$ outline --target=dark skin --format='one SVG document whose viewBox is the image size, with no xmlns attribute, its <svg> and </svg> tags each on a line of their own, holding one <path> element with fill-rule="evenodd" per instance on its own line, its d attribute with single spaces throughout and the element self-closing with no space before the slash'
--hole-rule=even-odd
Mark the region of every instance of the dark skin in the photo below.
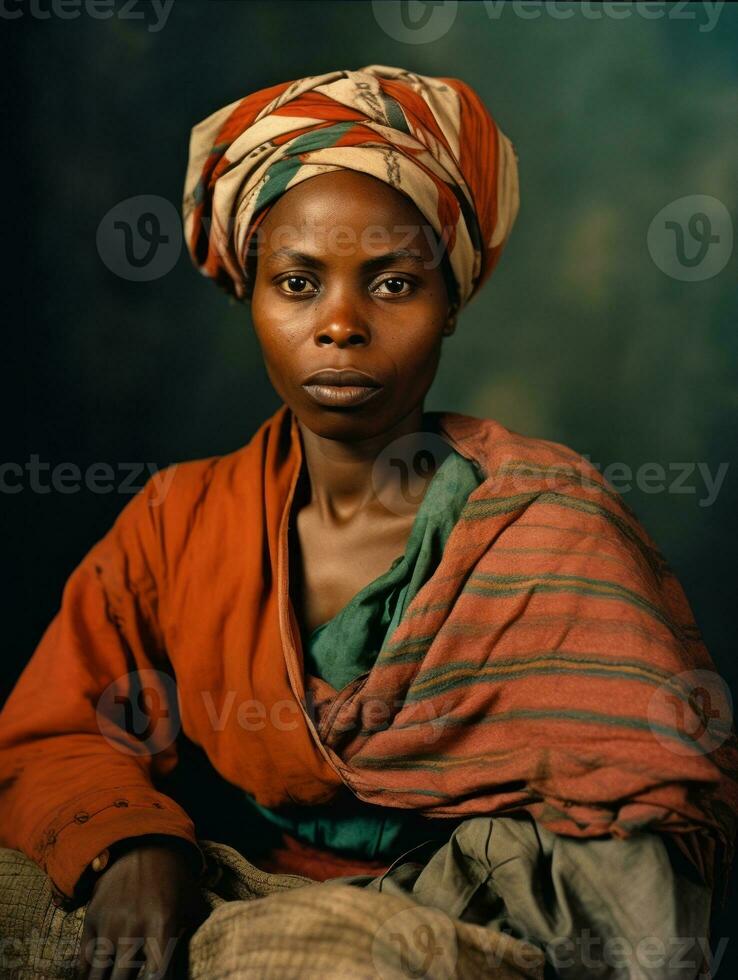
<svg viewBox="0 0 738 980">
<path fill-rule="evenodd" d="M 140 976 L 153 980 L 185 980 L 188 975 L 188 940 L 209 913 L 197 880 L 195 859 L 189 842 L 165 835 L 149 835 L 144 837 L 126 839 L 111 849 L 111 862 L 95 879 L 85 916 L 76 977 L 82 980 L 131 980 Z M 147 972 L 139 972 L 145 962 Z"/>
<path fill-rule="evenodd" d="M 389 568 L 393 560 L 404 552 L 417 507 L 411 510 L 397 483 L 388 485 L 380 498 L 375 492 L 371 473 L 381 450 L 403 436 L 423 431 L 423 403 L 438 368 L 443 338 L 456 329 L 447 289 L 430 228 L 414 203 L 384 182 L 352 170 L 318 175 L 290 189 L 275 203 L 263 224 L 252 299 L 252 316 L 270 381 L 298 419 L 308 475 L 295 503 L 297 538 L 292 596 L 303 628 L 308 633 L 334 616 L 358 591 Z M 317 405 L 305 394 L 301 383 L 310 372 L 328 367 L 364 370 L 382 383 L 382 392 L 365 405 L 335 408 Z M 320 241 L 322 229 L 343 229 L 343 242 L 337 238 Z M 409 257 L 382 258 L 399 248 L 418 254 L 419 261 Z M 320 264 L 299 260 L 282 251 L 287 248 L 315 258 Z"/>
<path fill-rule="evenodd" d="M 455 330 L 455 318 L 436 243 L 425 219 L 411 201 L 384 182 L 353 170 L 318 175 L 290 189 L 276 201 L 262 225 L 258 256 L 253 266 L 252 318 L 268 374 L 277 393 L 297 416 L 307 471 L 296 492 L 291 593 L 302 628 L 308 633 L 334 616 L 359 590 L 388 569 L 394 559 L 403 553 L 421 496 L 410 506 L 397 485 L 389 483 L 380 497 L 375 493 L 372 470 L 381 451 L 401 437 L 424 431 L 423 402 L 437 372 L 443 339 Z M 143 953 L 140 946 L 131 953 L 124 937 L 151 936 L 147 977 L 187 978 L 186 949 L 188 939 L 207 914 L 187 850 L 180 841 L 161 839 L 123 841 L 124 851 L 98 877 L 86 913 L 78 979 L 125 980 L 138 976 Z M 323 368 L 351 368 L 367 372 L 381 383 L 381 392 L 365 405 L 329 407 L 315 404 L 301 386 L 307 375 Z M 110 941 L 107 966 L 93 967 L 85 956 L 86 943 L 97 936 Z M 345 231 L 343 240 L 320 235 L 339 226 Z M 174 957 L 166 958 L 167 943 L 176 938 Z M 400 248 L 415 254 L 389 257 Z M 312 257 L 298 259 L 284 248 Z M 157 962 L 155 949 L 166 952 Z"/>
</svg>

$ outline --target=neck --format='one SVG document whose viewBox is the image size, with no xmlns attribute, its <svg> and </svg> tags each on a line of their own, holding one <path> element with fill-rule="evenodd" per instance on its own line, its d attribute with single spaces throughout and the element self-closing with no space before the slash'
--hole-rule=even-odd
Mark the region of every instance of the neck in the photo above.
<svg viewBox="0 0 738 980">
<path fill-rule="evenodd" d="M 391 428 L 370 438 L 350 443 L 318 436 L 297 420 L 302 442 L 309 485 L 306 489 L 307 503 L 314 508 L 320 521 L 326 525 L 336 526 L 350 523 L 357 514 L 370 512 L 385 517 L 392 511 L 392 493 L 396 495 L 399 504 L 393 513 L 406 513 L 408 504 L 400 499 L 401 488 L 398 480 L 393 480 L 383 492 L 381 503 L 375 489 L 375 480 L 380 477 L 374 470 L 377 459 L 386 447 L 401 437 L 427 430 L 421 403 Z"/>
</svg>

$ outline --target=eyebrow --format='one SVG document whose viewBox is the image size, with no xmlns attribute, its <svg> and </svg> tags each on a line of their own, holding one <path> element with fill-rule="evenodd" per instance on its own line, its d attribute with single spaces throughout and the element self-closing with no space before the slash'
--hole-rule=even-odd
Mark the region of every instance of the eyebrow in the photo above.
<svg viewBox="0 0 738 980">
<path fill-rule="evenodd" d="M 361 265 L 362 270 L 370 271 L 384 266 L 396 260 L 404 260 L 409 261 L 418 266 L 424 266 L 424 261 L 419 251 L 401 248 L 365 260 Z M 317 269 L 324 269 L 326 264 L 321 258 L 287 247 L 281 247 L 266 257 L 266 261 L 272 261 L 276 259 L 286 258 Z"/>
</svg>

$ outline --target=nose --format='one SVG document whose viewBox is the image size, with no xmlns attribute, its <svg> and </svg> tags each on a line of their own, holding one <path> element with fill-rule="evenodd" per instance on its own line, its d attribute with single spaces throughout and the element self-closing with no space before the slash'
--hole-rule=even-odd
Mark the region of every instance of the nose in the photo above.
<svg viewBox="0 0 738 980">
<path fill-rule="evenodd" d="M 367 345 L 369 341 L 370 331 L 365 319 L 356 303 L 352 301 L 351 296 L 344 296 L 331 302 L 327 302 L 319 317 L 319 322 L 315 332 L 316 343 L 322 346 L 334 344 L 338 347 Z"/>
</svg>

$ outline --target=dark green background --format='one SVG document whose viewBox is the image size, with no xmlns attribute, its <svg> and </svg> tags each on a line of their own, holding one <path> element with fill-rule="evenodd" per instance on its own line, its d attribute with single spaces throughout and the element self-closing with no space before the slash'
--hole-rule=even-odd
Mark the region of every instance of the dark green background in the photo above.
<svg viewBox="0 0 738 980">
<path fill-rule="evenodd" d="M 694 19 L 588 18 L 518 17 L 511 7 L 492 19 L 482 3 L 461 3 L 453 27 L 437 42 L 412 46 L 392 40 L 378 27 L 370 2 L 249 2 L 244 0 L 177 0 L 164 29 L 155 34 L 144 21 L 21 19 L 1 25 L 16 43 L 10 86 L 19 95 L 6 152 L 12 163 L 10 198 L 21 218 L 5 270 L 9 284 L 25 287 L 11 334 L 23 336 L 23 444 L 9 457 L 24 463 L 33 452 L 51 464 L 144 461 L 157 465 L 229 451 L 243 444 L 279 403 L 266 377 L 247 312 L 194 271 L 184 250 L 172 273 L 152 283 L 125 282 L 108 271 L 96 251 L 96 227 L 113 204 L 138 194 L 157 194 L 180 205 L 191 125 L 254 89 L 301 76 L 374 63 L 403 66 L 421 73 L 461 77 L 478 91 L 520 155 L 521 211 L 507 250 L 487 286 L 462 314 L 425 407 L 496 418 L 516 430 L 566 443 L 598 463 L 703 462 L 714 474 L 722 461 L 732 463 L 715 505 L 700 508 L 703 486 L 693 495 L 631 491 L 627 499 L 678 573 L 718 668 L 735 687 L 738 677 L 735 649 L 738 406 L 735 255 L 719 275 L 694 284 L 667 277 L 652 261 L 645 240 L 650 221 L 665 204 L 689 194 L 707 194 L 722 200 L 735 220 L 738 135 L 738 9 L 726 4 L 713 31 L 700 30 L 707 17 L 700 3 L 688 5 Z M 131 496 L 78 493 L 4 497 L 11 528 L 6 540 L 13 572 L 7 681 L 12 682 L 57 608 L 66 577 Z"/>
</svg>

